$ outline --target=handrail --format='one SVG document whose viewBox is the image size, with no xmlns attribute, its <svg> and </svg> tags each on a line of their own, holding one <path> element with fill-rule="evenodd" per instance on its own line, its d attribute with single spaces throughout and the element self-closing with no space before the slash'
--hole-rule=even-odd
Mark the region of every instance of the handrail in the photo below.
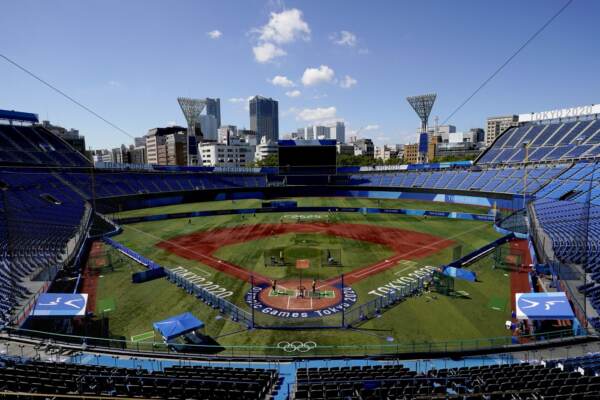
<svg viewBox="0 0 600 400">
<path fill-rule="evenodd" d="M 492 350 L 502 352 L 509 350 L 518 350 L 532 344 L 540 346 L 551 344 L 556 345 L 560 343 L 576 339 L 571 329 L 546 333 L 521 336 L 521 343 L 513 343 L 512 336 L 432 342 L 417 342 L 373 344 L 343 345 L 318 345 L 305 351 L 296 349 L 293 351 L 278 344 L 266 345 L 185 345 L 186 350 L 185 354 L 215 358 L 240 357 L 276 357 L 287 358 L 296 356 L 307 357 L 356 357 L 413 354 L 433 355 L 442 353 L 447 354 L 455 352 L 479 351 Z M 17 328 L 5 327 L 4 331 L 8 337 L 25 338 L 42 341 L 57 348 L 62 345 L 80 346 L 82 350 L 98 351 L 115 349 L 151 355 L 170 354 L 175 351 L 167 344 L 155 341 L 134 343 L 126 340 L 69 335 Z M 599 339 L 585 331 L 581 339 Z"/>
</svg>

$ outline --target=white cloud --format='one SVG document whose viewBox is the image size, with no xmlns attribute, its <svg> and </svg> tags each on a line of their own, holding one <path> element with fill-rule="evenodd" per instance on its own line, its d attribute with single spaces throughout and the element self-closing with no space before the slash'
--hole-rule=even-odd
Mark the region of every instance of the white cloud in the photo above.
<svg viewBox="0 0 600 400">
<path fill-rule="evenodd" d="M 354 47 L 357 42 L 357 38 L 355 34 L 345 30 L 343 30 L 338 33 L 335 33 L 330 36 L 330 40 L 335 44 L 342 46 Z"/>
<path fill-rule="evenodd" d="M 108 85 L 112 87 L 121 87 L 121 83 L 118 81 L 114 80 L 110 80 L 109 82 L 108 80 Z"/>
<path fill-rule="evenodd" d="M 236 98 L 232 98 L 228 99 L 229 102 L 234 103 L 241 103 L 247 100 L 244 98 L 238 97 Z"/>
<path fill-rule="evenodd" d="M 331 107 L 321 108 L 306 108 L 301 110 L 297 113 L 297 117 L 296 119 L 304 121 L 315 121 L 330 120 L 335 118 L 337 113 L 336 107 L 332 106 Z"/>
<path fill-rule="evenodd" d="M 222 32 L 218 30 L 214 30 L 206 33 L 212 39 L 218 39 L 222 36 Z"/>
<path fill-rule="evenodd" d="M 334 70 L 329 67 L 325 65 L 321 65 L 320 67 L 316 68 L 306 68 L 301 79 L 303 84 L 306 86 L 311 86 L 323 83 L 331 82 L 334 78 L 335 74 Z"/>
<path fill-rule="evenodd" d="M 173 120 L 169 121 L 167 121 L 165 125 L 168 126 L 176 126 L 177 124 L 177 122 Z"/>
<path fill-rule="evenodd" d="M 344 75 L 346 76 L 341 80 L 340 85 L 343 88 L 350 88 L 355 85 L 357 84 L 357 80 L 348 75 Z"/>
<path fill-rule="evenodd" d="M 369 54 L 370 52 L 368 48 L 362 48 L 358 50 L 358 54 L 365 55 Z"/>
<path fill-rule="evenodd" d="M 255 30 L 259 35 L 259 39 L 263 42 L 272 42 L 280 44 L 293 42 L 298 39 L 309 40 L 311 31 L 307 23 L 303 20 L 303 16 L 301 11 L 297 9 L 289 9 L 279 13 L 271 12 L 269 22 L 265 25 Z"/>
<path fill-rule="evenodd" d="M 275 58 L 283 56 L 287 54 L 284 50 L 271 43 L 263 43 L 253 47 L 253 51 L 254 55 L 256 61 L 260 63 L 265 63 L 270 61 Z"/>
<path fill-rule="evenodd" d="M 380 125 L 376 124 L 369 124 L 364 127 L 363 130 L 368 131 L 378 130 L 380 127 Z"/>
<path fill-rule="evenodd" d="M 283 87 L 291 87 L 295 86 L 294 82 L 286 77 L 287 76 L 278 75 L 269 81 L 273 84 L 273 85 Z"/>
<path fill-rule="evenodd" d="M 287 94 L 285 95 L 292 98 L 299 97 L 301 94 L 302 93 L 298 90 L 291 90 L 293 91 L 288 91 L 284 94 Z"/>
</svg>

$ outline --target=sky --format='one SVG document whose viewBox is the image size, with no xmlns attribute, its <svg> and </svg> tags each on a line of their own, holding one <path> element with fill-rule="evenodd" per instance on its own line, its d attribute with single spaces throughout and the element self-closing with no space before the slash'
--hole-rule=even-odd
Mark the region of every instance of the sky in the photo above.
<svg viewBox="0 0 600 400">
<path fill-rule="evenodd" d="M 220 97 L 222 123 L 249 127 L 247 98 L 258 94 L 279 100 L 280 135 L 311 124 L 344 120 L 348 133 L 374 139 L 377 144 L 415 142 L 419 120 L 404 98 L 415 94 L 438 93 L 429 124 L 437 117 L 441 124 L 475 89 L 561 7 L 567 0 L 440 1 L 351 1 L 343 0 L 313 1 L 203 1 L 113 0 L 91 1 L 61 0 L 3 1 L 0 16 L 0 53 L 19 63 L 134 136 L 142 136 L 152 127 L 186 123 L 177 103 L 177 97 Z M 600 54 L 598 50 L 600 1 L 576 0 L 495 78 L 448 121 L 461 131 L 484 126 L 488 116 L 548 110 L 600 102 Z M 89 147 L 105 148 L 132 143 L 132 139 L 88 113 L 0 58 L 0 108 L 34 112 L 54 123 L 81 130 Z"/>
</svg>

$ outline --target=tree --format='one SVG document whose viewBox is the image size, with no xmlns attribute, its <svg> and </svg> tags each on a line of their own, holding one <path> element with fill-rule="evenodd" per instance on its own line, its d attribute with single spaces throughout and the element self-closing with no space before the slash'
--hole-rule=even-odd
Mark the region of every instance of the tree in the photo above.
<svg viewBox="0 0 600 400">
<path fill-rule="evenodd" d="M 276 154 L 270 154 L 266 156 L 266 157 L 259 161 L 254 161 L 254 166 L 259 167 L 274 167 L 279 165 L 278 155 Z"/>
</svg>

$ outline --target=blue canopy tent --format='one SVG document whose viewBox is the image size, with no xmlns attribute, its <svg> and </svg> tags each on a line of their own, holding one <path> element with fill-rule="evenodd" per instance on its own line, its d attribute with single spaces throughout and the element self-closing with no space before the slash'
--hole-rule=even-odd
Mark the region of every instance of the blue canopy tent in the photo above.
<svg viewBox="0 0 600 400">
<path fill-rule="evenodd" d="M 443 273 L 448 276 L 455 278 L 469 281 L 473 282 L 476 281 L 476 276 L 475 272 L 462 268 L 457 268 L 448 266 L 443 269 Z"/>
<path fill-rule="evenodd" d="M 158 331 L 166 342 L 167 341 L 194 331 L 204 327 L 204 323 L 195 317 L 190 312 L 186 312 L 179 315 L 174 316 L 161 321 L 155 322 L 153 324 L 154 329 Z"/>
</svg>

